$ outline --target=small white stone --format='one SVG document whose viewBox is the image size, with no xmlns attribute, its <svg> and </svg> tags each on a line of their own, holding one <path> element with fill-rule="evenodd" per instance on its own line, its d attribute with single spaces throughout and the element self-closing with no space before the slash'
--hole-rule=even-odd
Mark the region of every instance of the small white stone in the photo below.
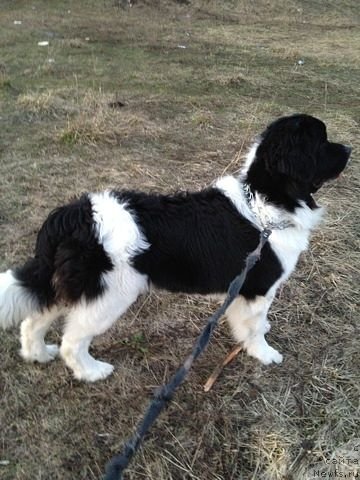
<svg viewBox="0 0 360 480">
<path fill-rule="evenodd" d="M 300 59 L 300 61 L 299 59 L 297 63 L 299 64 L 297 65 L 304 65 L 305 61 L 304 63 L 304 60 Z"/>
<path fill-rule="evenodd" d="M 22 21 L 18 20 L 14 20 L 13 24 L 14 23 L 16 25 L 21 25 L 22 23 Z"/>
</svg>

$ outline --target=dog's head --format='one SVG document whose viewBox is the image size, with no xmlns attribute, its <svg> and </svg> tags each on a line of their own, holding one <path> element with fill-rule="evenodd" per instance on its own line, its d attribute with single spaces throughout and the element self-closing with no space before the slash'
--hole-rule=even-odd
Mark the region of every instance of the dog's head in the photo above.
<svg viewBox="0 0 360 480">
<path fill-rule="evenodd" d="M 280 118 L 269 125 L 260 137 L 260 141 L 256 153 L 256 159 L 260 161 L 270 176 L 282 183 L 289 193 L 293 192 L 295 196 L 301 191 L 310 194 L 316 192 L 326 181 L 337 178 L 344 169 L 349 159 L 351 151 L 350 147 L 342 144 L 329 142 L 327 138 L 326 126 L 323 122 L 311 116 L 303 114 L 296 115 Z"/>
</svg>

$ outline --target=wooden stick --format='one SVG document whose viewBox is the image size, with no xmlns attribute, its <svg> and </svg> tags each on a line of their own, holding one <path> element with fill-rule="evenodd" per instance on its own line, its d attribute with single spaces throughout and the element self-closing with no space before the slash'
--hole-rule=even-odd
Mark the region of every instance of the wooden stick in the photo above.
<svg viewBox="0 0 360 480">
<path fill-rule="evenodd" d="M 225 358 L 220 365 L 218 365 L 208 379 L 204 386 L 204 391 L 207 392 L 211 389 L 225 366 L 229 364 L 239 353 L 242 349 L 242 345 L 236 345 L 233 349 Z"/>
</svg>

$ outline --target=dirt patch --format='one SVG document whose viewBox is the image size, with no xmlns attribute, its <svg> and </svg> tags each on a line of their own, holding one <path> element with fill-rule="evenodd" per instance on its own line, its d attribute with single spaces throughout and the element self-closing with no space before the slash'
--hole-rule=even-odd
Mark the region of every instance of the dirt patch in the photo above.
<svg viewBox="0 0 360 480">
<path fill-rule="evenodd" d="M 270 313 L 272 329 L 268 340 L 285 355 L 282 366 L 264 367 L 242 353 L 225 371 L 209 394 L 202 392 L 203 383 L 234 343 L 224 323 L 167 411 L 159 419 L 126 476 L 130 479 L 197 480 L 311 480 L 318 471 L 328 473 L 340 455 L 356 456 L 351 442 L 359 436 L 359 223 L 359 199 L 358 76 L 359 60 L 358 5 L 356 1 L 324 2 L 247 1 L 135 2 L 132 7 L 110 1 L 48 2 L 36 0 L 29 3 L 4 1 L 0 21 L 0 41 L 3 45 L 0 69 L 0 192 L 0 263 L 1 271 L 25 260 L 33 248 L 37 230 L 49 210 L 81 192 L 114 187 L 164 191 L 202 188 L 220 175 L 237 171 L 254 136 L 275 116 L 296 111 L 311 113 L 327 122 L 330 137 L 354 146 L 353 161 L 342 177 L 322 190 L 317 201 L 329 209 L 324 225 L 314 235 L 310 250 L 303 256 L 294 275 L 279 293 Z M 60 360 L 45 366 L 25 364 L 19 357 L 18 332 L 1 332 L 0 477 L 5 480 L 51 479 L 55 480 L 100 479 L 106 461 L 121 448 L 141 415 L 154 388 L 166 380 L 189 351 L 207 316 L 215 310 L 217 303 L 205 298 L 154 292 L 138 301 L 111 331 L 95 340 L 93 354 L 115 365 L 115 374 L 105 381 L 92 385 L 76 382 Z M 60 342 L 61 320 L 49 336 L 52 342 Z M 43 40 L 50 42 L 46 48 L 37 45 Z M 125 105 L 113 108 L 114 101 Z"/>
</svg>

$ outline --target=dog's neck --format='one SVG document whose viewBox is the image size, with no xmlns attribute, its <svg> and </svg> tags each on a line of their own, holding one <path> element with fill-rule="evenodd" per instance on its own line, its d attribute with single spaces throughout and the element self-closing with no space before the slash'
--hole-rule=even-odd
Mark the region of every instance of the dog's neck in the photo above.
<svg viewBox="0 0 360 480">
<path fill-rule="evenodd" d="M 310 209 L 314 209 L 318 208 L 310 192 L 305 185 L 300 185 L 298 182 L 292 181 L 280 175 L 275 176 L 270 174 L 264 166 L 264 161 L 257 156 L 257 151 L 258 143 L 255 143 L 251 148 L 246 158 L 240 177 L 244 184 L 246 184 L 249 191 L 252 195 L 260 194 L 270 203 L 288 212 L 293 213 L 299 207 L 305 203 Z"/>
<path fill-rule="evenodd" d="M 293 211 L 289 211 L 280 206 L 268 201 L 265 195 L 258 192 L 250 190 L 250 186 L 245 182 L 242 174 L 240 177 L 228 176 L 223 177 L 217 180 L 214 186 L 222 192 L 233 204 L 241 215 L 248 219 L 252 223 L 258 226 L 259 229 L 268 228 L 275 230 L 287 232 L 288 227 L 298 231 L 310 231 L 318 224 L 321 218 L 324 209 L 318 208 L 313 210 L 307 206 L 305 202 L 300 201 L 298 207 Z"/>
<path fill-rule="evenodd" d="M 266 206 L 265 202 L 258 201 L 254 195 L 248 183 L 242 182 L 242 188 L 245 200 L 249 209 L 263 229 L 278 230 L 284 230 L 284 229 L 296 227 L 296 224 L 289 218 L 281 220 L 272 212 L 267 213 L 269 209 Z"/>
<path fill-rule="evenodd" d="M 317 206 L 309 193 L 296 195 L 295 186 L 292 193 L 290 183 L 285 190 L 279 179 L 274 179 L 261 163 L 261 159 L 256 158 L 256 151 L 259 144 L 255 143 L 248 153 L 242 170 L 237 178 L 230 176 L 222 177 L 216 181 L 215 186 L 229 198 L 242 215 L 261 229 L 268 228 L 279 231 L 287 231 L 290 227 L 297 231 L 305 231 L 310 232 L 320 221 L 324 210 Z"/>
</svg>

